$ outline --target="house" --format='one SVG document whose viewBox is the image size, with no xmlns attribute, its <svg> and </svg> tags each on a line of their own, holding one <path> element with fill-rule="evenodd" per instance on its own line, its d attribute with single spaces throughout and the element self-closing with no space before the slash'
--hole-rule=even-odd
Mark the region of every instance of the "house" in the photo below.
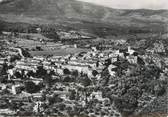
<svg viewBox="0 0 168 117">
<path fill-rule="evenodd" d="M 92 51 L 96 52 L 97 51 L 96 47 L 92 47 L 92 49 L 91 47 Z"/>
<path fill-rule="evenodd" d="M 109 56 L 116 57 L 118 56 L 124 58 L 124 55 L 125 51 L 123 50 L 117 50 L 113 52 L 114 53 L 109 55 Z"/>
<path fill-rule="evenodd" d="M 43 102 L 39 101 L 35 102 L 35 105 L 33 109 L 34 112 L 37 113 L 44 111 L 44 109 L 42 105 L 43 105 Z"/>
<path fill-rule="evenodd" d="M 11 114 L 11 116 L 16 114 L 16 112 L 9 109 L 0 109 L 0 115 L 6 115 L 10 116 Z"/>
<path fill-rule="evenodd" d="M 43 61 L 42 64 L 45 65 L 51 65 L 51 62 L 47 61 Z"/>
<path fill-rule="evenodd" d="M 5 62 L 6 58 L 0 58 L 0 65 L 3 65 Z"/>
<path fill-rule="evenodd" d="M 7 88 L 7 85 L 3 84 L 0 84 L 0 90 L 3 90 Z"/>
<path fill-rule="evenodd" d="M 130 46 L 128 46 L 128 51 L 129 55 L 133 55 L 135 51 L 133 49 L 132 50 Z"/>
<path fill-rule="evenodd" d="M 59 95 L 59 97 L 66 100 L 70 93 L 67 91 L 54 91 L 54 94 Z M 68 88 L 68 87 L 67 86 L 67 88 Z"/>
<path fill-rule="evenodd" d="M 146 49 L 146 52 L 152 54 L 154 54 L 154 49 L 148 49 L 150 48 Z"/>
<path fill-rule="evenodd" d="M 22 87 L 19 83 L 18 85 L 12 85 L 11 93 L 15 95 L 19 93 L 21 93 L 21 89 L 23 86 Z"/>
<path fill-rule="evenodd" d="M 111 62 L 113 63 L 117 61 L 118 59 L 118 57 L 111 57 Z"/>
<path fill-rule="evenodd" d="M 87 74 L 88 77 L 93 77 L 92 71 L 93 70 L 89 68 L 88 65 L 77 65 L 69 64 L 67 65 L 62 65 L 62 68 L 65 69 L 65 68 L 69 70 L 70 71 L 75 71 L 76 70 L 80 73 L 81 73 Z"/>
<path fill-rule="evenodd" d="M 63 62 L 59 61 L 53 61 L 54 65 L 58 68 L 60 68 L 62 66 Z"/>
<path fill-rule="evenodd" d="M 168 58 L 164 58 L 164 61 L 167 66 L 168 66 Z"/>
<path fill-rule="evenodd" d="M 41 56 L 34 56 L 33 59 L 37 60 L 44 61 L 45 58 Z"/>
<path fill-rule="evenodd" d="M 156 53 L 165 53 L 165 49 L 164 45 L 160 40 L 159 43 L 154 43 L 154 48 L 153 48 Z"/>
<path fill-rule="evenodd" d="M 129 62 L 129 63 L 133 64 L 137 64 L 138 57 L 136 56 L 129 55 L 129 56 L 126 57 L 126 58 Z"/>
<path fill-rule="evenodd" d="M 111 64 L 112 65 L 109 65 L 108 69 L 109 73 L 111 76 L 115 76 L 116 74 L 116 72 L 112 70 L 118 66 L 115 66 Z"/>
<path fill-rule="evenodd" d="M 56 68 L 54 69 L 55 73 L 56 73 L 62 76 L 63 75 L 64 75 L 63 69 L 59 68 Z"/>
<path fill-rule="evenodd" d="M 8 36 L 10 36 L 14 33 L 10 32 L 2 31 L 2 34 Z"/>
<path fill-rule="evenodd" d="M 77 70 L 78 72 L 87 71 L 88 70 L 88 66 L 86 65 L 76 65 L 72 64 L 68 64 L 66 65 L 62 65 L 62 68 L 66 68 L 70 70 L 70 71 Z"/>
</svg>

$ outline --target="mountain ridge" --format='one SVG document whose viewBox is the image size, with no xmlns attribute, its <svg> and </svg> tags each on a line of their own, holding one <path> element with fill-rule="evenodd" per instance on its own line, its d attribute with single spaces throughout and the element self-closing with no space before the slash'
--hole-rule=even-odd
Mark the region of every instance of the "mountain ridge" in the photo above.
<svg viewBox="0 0 168 117">
<path fill-rule="evenodd" d="M 7 15 L 8 16 L 10 14 L 18 16 L 22 16 L 30 18 L 32 17 L 43 18 L 49 20 L 54 20 L 58 18 L 70 18 L 82 20 L 91 21 L 100 21 L 113 23 L 112 19 L 113 20 L 118 20 L 122 19 L 122 18 L 126 20 L 130 17 L 134 17 L 135 18 L 139 16 L 139 17 L 150 18 L 150 16 L 160 17 L 163 18 L 168 19 L 168 10 L 145 10 L 147 9 L 130 10 L 114 9 L 106 7 L 95 5 L 89 3 L 73 0 L 7 0 L 7 1 L 0 4 L 0 14 L 3 14 L 3 16 Z"/>
<path fill-rule="evenodd" d="M 134 32 L 138 33 L 141 32 L 153 32 L 157 33 L 164 32 L 168 31 L 167 27 L 168 21 L 168 10 L 153 10 L 145 9 L 131 10 L 115 9 L 101 6 L 79 1 L 73 0 L 9 0 L 0 3 L 0 19 L 7 22 L 16 23 L 41 24 L 57 26 L 61 25 L 61 27 L 69 28 L 80 31 L 85 31 L 86 33 L 95 34 L 99 36 L 116 35 L 126 34 Z"/>
</svg>

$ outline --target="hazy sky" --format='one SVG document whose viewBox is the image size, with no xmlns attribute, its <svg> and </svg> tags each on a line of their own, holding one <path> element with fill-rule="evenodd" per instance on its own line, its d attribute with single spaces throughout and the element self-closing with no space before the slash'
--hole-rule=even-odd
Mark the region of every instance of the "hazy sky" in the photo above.
<svg viewBox="0 0 168 117">
<path fill-rule="evenodd" d="M 79 0 L 77 1 L 81 1 L 93 3 L 100 5 L 101 5 L 113 8 L 126 9 L 143 9 L 141 8 L 150 9 L 168 9 L 168 0 Z"/>
</svg>

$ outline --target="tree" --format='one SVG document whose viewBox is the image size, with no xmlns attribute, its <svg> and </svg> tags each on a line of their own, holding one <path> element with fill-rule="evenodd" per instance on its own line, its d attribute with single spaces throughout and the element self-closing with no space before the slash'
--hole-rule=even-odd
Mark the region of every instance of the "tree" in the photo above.
<svg viewBox="0 0 168 117">
<path fill-rule="evenodd" d="M 36 93 L 40 91 L 40 87 L 31 81 L 27 81 L 29 82 L 25 82 L 25 90 L 29 93 Z"/>
<path fill-rule="evenodd" d="M 55 30 L 51 28 L 49 30 L 42 34 L 44 35 L 44 36 L 50 39 L 55 39 L 57 41 L 61 40 L 60 39 L 60 38 L 57 33 L 56 30 Z"/>
<path fill-rule="evenodd" d="M 160 84 L 156 84 L 158 85 L 154 86 L 155 95 L 157 96 L 161 96 L 165 94 L 166 90 L 164 86 Z"/>
<path fill-rule="evenodd" d="M 19 109 L 18 104 L 14 102 L 12 102 L 9 104 L 9 108 L 12 110 L 13 110 L 17 111 L 15 110 Z"/>
<path fill-rule="evenodd" d="M 5 61 L 0 70 L 0 75 L 6 75 L 7 73 L 8 66 L 6 62 Z"/>
<path fill-rule="evenodd" d="M 99 73 L 95 70 L 92 71 L 93 76 L 95 76 Z"/>
<path fill-rule="evenodd" d="M 114 100 L 115 105 L 119 110 L 120 112 L 125 114 L 128 115 L 133 114 L 134 110 L 138 107 L 138 103 L 137 99 L 133 96 L 127 93 L 128 94 L 126 94 L 120 98 Z"/>
<path fill-rule="evenodd" d="M 83 77 L 81 80 L 82 85 L 85 87 L 86 87 L 90 85 L 91 85 L 92 82 L 91 79 L 90 79 L 87 77 Z"/>
<path fill-rule="evenodd" d="M 22 73 L 18 72 L 15 72 L 14 75 L 16 78 L 21 78 L 22 80 L 23 76 Z"/>
<path fill-rule="evenodd" d="M 66 67 L 63 71 L 64 74 L 66 75 L 70 75 L 71 73 Z"/>
<path fill-rule="evenodd" d="M 52 82 L 52 75 L 49 73 L 47 73 L 43 78 L 44 82 L 47 88 L 48 87 L 49 88 L 51 86 Z"/>
<path fill-rule="evenodd" d="M 74 77 L 78 77 L 79 74 L 77 70 L 76 70 L 72 72 L 72 74 Z"/>
<path fill-rule="evenodd" d="M 4 29 L 5 25 L 3 21 L 0 21 L 0 34 L 2 34 L 2 32 Z"/>
<path fill-rule="evenodd" d="M 166 87 L 165 89 L 166 85 L 164 87 L 164 85 L 161 81 L 157 80 L 154 80 L 149 83 L 145 85 L 147 85 L 147 91 L 153 94 L 153 95 L 160 96 L 164 95 L 166 91 Z"/>
<path fill-rule="evenodd" d="M 111 63 L 111 59 L 107 59 L 106 61 L 105 59 L 105 66 L 109 66 Z"/>
<path fill-rule="evenodd" d="M 108 84 L 110 79 L 110 75 L 108 69 L 109 68 L 105 68 L 101 74 L 101 78 L 100 85 L 104 86 Z"/>
<path fill-rule="evenodd" d="M 27 51 L 26 50 L 21 48 L 22 52 L 24 57 L 31 57 L 31 54 Z"/>
<path fill-rule="evenodd" d="M 69 95 L 70 100 L 75 100 L 76 94 L 75 90 L 71 90 L 73 91 L 70 91 L 70 97 Z"/>
<path fill-rule="evenodd" d="M 47 73 L 47 71 L 42 67 L 44 66 L 40 66 L 36 68 L 38 69 L 37 72 L 37 77 L 39 77 L 43 76 L 44 77 Z"/>
<path fill-rule="evenodd" d="M 74 81 L 73 78 L 72 78 L 68 76 L 64 78 L 63 81 L 64 82 L 73 82 Z"/>
<path fill-rule="evenodd" d="M 41 51 L 43 50 L 40 46 L 36 46 L 36 50 Z"/>
</svg>

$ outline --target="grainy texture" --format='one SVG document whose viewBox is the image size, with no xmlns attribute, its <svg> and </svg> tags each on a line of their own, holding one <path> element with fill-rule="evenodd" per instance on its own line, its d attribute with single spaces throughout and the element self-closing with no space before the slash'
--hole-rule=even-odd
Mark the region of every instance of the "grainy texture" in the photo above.
<svg viewBox="0 0 168 117">
<path fill-rule="evenodd" d="M 168 18 L 168 10 L 130 9 L 117 9 L 105 7 L 73 0 L 5 0 L 0 2 L 0 93 L 0 116 L 21 116 L 76 117 L 166 117 L 167 111 L 168 62 L 168 32 L 167 28 Z"/>
</svg>

